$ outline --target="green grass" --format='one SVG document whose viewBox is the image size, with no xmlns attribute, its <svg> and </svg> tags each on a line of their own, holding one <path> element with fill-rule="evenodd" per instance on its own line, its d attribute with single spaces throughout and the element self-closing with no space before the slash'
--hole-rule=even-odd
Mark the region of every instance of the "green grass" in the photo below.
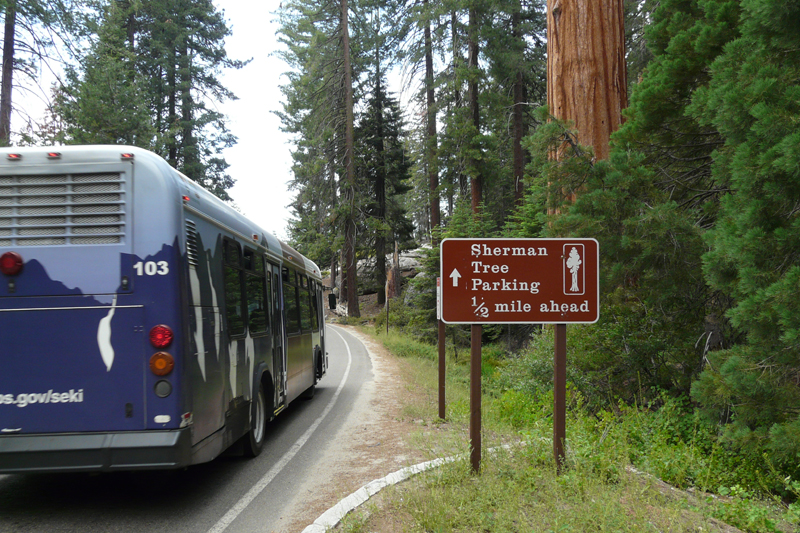
<svg viewBox="0 0 800 533">
<path fill-rule="evenodd" d="M 575 386 L 568 387 L 567 464 L 561 475 L 556 473 L 552 447 L 552 390 L 546 373 L 552 373 L 551 346 L 545 338 L 540 348 L 518 358 L 503 358 L 496 349 L 484 350 L 482 427 L 483 453 L 480 475 L 473 473 L 468 459 L 458 460 L 426 473 L 382 494 L 381 505 L 347 518 L 343 524 L 344 531 L 473 532 L 640 531 L 722 531 L 715 523 L 720 520 L 748 532 L 796 531 L 800 520 L 797 504 L 789 506 L 757 488 L 770 486 L 769 468 L 745 464 L 755 459 L 738 457 L 717 442 L 706 424 L 679 400 L 664 398 L 658 408 L 620 405 L 612 410 L 591 412 Z M 459 363 L 454 362 L 452 350 L 447 355 L 447 420 L 438 419 L 438 373 L 436 348 L 401 334 L 365 329 L 405 362 L 407 387 L 414 392 L 413 401 L 404 407 L 403 417 L 422 422 L 421 428 L 437 426 L 439 431 L 420 431 L 409 440 L 432 458 L 469 454 L 469 366 L 462 348 Z M 800 483 L 786 479 L 787 491 L 797 496 Z M 487 451 L 503 444 L 513 445 L 507 450 Z M 672 490 L 658 480 L 663 480 L 678 488 L 695 491 Z M 704 491 L 720 493 L 715 498 Z"/>
</svg>

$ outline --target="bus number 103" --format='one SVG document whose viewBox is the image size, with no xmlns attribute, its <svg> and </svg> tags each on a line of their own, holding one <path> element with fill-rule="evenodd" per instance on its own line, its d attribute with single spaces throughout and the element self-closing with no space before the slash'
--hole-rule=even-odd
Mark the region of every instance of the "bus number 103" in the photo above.
<svg viewBox="0 0 800 533">
<path fill-rule="evenodd" d="M 134 264 L 133 266 L 138 276 L 147 275 L 147 276 L 160 275 L 167 275 L 169 271 L 168 261 L 164 261 L 152 262 L 154 261 L 142 262 L 141 261 Z"/>
</svg>

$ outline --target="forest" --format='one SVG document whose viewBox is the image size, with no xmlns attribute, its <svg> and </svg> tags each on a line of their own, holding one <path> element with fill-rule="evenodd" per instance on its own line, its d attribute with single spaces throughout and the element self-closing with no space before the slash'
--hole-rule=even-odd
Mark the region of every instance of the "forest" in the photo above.
<svg viewBox="0 0 800 533">
<path fill-rule="evenodd" d="M 428 245 L 427 272 L 410 283 L 416 299 L 407 299 L 404 326 L 422 341 L 435 342 L 434 281 L 438 271 L 438 242 L 447 237 L 593 237 L 601 244 L 601 318 L 597 324 L 573 328 L 570 343 L 571 378 L 593 410 L 669 397 L 681 399 L 702 415 L 725 447 L 790 479 L 800 477 L 800 299 L 795 297 L 800 280 L 800 4 L 783 0 L 623 0 L 625 105 L 606 153 L 584 142 L 574 122 L 559 119 L 548 109 L 547 14 L 544 0 L 282 0 L 276 11 L 287 72 L 277 113 L 293 139 L 291 244 L 331 272 L 351 316 L 359 316 L 358 293 L 376 289 L 383 304 L 388 253 Z M 241 68 L 246 62 L 227 57 L 223 40 L 230 30 L 221 11 L 209 0 L 1 0 L 5 26 L 0 114 L 0 142 L 27 144 L 124 143 L 149 148 L 226 201 L 231 182 L 223 151 L 236 142 L 236 128 L 208 103 L 236 97 L 218 80 L 220 69 Z M 11 138 L 9 124 L 14 76 L 33 76 L 36 63 L 51 60 L 58 51 L 70 64 L 62 84 L 53 85 L 48 120 Z M 539 329 L 485 327 L 484 340 L 507 342 L 511 359 Z M 357 277 L 355 263 L 372 258 L 371 287 Z M 456 344 L 467 335 L 452 326 Z"/>
<path fill-rule="evenodd" d="M 569 355 L 584 395 L 597 407 L 666 395 L 688 399 L 717 430 L 723 443 L 796 478 L 800 471 L 800 305 L 794 295 L 800 281 L 800 20 L 800 5 L 774 0 L 692 0 L 626 1 L 624 11 L 628 103 L 607 155 L 581 143 L 575 124 L 556 119 L 547 109 L 547 22 L 543 1 L 488 1 L 478 2 L 349 3 L 350 26 L 342 26 L 344 3 L 284 2 L 281 17 L 285 57 L 293 72 L 281 116 L 286 129 L 297 135 L 293 182 L 297 193 L 290 230 L 294 244 L 331 269 L 354 264 L 347 252 L 349 234 L 356 233 L 355 258 L 376 257 L 379 271 L 387 250 L 432 244 L 428 275 L 415 280 L 417 299 L 408 326 L 420 337 L 434 343 L 433 282 L 438 272 L 437 242 L 443 237 L 594 237 L 601 249 L 601 319 L 596 325 L 578 328 Z M 347 91 L 352 88 L 355 113 L 352 170 L 347 170 Z M 387 90 L 389 74 L 398 70 L 411 97 L 401 113 L 398 97 Z M 349 39 L 352 83 L 345 82 L 343 51 Z M 487 342 L 510 333 L 484 328 Z M 517 327 L 509 334 L 523 341 L 531 330 Z"/>
</svg>

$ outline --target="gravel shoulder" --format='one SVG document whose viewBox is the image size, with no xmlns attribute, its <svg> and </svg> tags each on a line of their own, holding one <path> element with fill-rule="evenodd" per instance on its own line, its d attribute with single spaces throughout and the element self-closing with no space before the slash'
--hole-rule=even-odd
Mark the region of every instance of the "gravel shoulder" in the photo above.
<svg viewBox="0 0 800 533">
<path fill-rule="evenodd" d="M 402 409 L 411 393 L 404 382 L 401 363 L 382 346 L 353 327 L 339 325 L 359 339 L 366 347 L 372 362 L 374 378 L 361 392 L 354 409 L 329 446 L 321 463 L 325 465 L 325 469 L 319 471 L 314 479 L 306 482 L 297 492 L 298 496 L 285 514 L 288 519 L 285 528 L 279 533 L 291 533 L 300 532 L 328 509 L 345 497 L 370 482 L 402 468 L 425 460 L 421 452 L 412 448 L 407 441 L 408 436 L 420 428 L 402 415 Z"/>
</svg>

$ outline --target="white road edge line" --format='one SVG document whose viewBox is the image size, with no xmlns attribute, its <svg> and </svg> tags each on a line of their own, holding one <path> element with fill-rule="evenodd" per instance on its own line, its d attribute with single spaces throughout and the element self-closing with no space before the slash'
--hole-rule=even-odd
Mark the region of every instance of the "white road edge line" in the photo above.
<svg viewBox="0 0 800 533">
<path fill-rule="evenodd" d="M 401 469 L 379 479 L 373 480 L 348 496 L 326 511 L 310 525 L 305 528 L 301 533 L 325 533 L 334 527 L 350 512 L 355 509 L 384 488 L 402 482 L 411 476 L 456 460 L 462 456 L 453 456 L 446 458 L 440 458 Z"/>
<path fill-rule="evenodd" d="M 330 329 L 341 338 L 347 350 L 348 362 L 345 372 L 336 391 L 323 412 L 306 431 L 268 472 L 235 504 L 227 512 L 207 533 L 222 533 L 241 513 L 272 481 L 285 467 L 301 449 L 332 409 L 345 385 L 351 368 L 352 356 L 349 345 L 340 334 L 334 328 Z"/>
<path fill-rule="evenodd" d="M 463 454 L 444 458 L 440 458 L 425 462 L 398 470 L 382 478 L 371 481 L 336 504 L 321 515 L 310 525 L 305 528 L 301 533 L 326 533 L 336 526 L 347 514 L 354 510 L 384 488 L 402 482 L 412 476 L 457 460 L 463 460 L 469 456 Z M 505 445 L 486 451 L 491 454 L 499 449 L 511 449 L 512 445 Z"/>
</svg>

